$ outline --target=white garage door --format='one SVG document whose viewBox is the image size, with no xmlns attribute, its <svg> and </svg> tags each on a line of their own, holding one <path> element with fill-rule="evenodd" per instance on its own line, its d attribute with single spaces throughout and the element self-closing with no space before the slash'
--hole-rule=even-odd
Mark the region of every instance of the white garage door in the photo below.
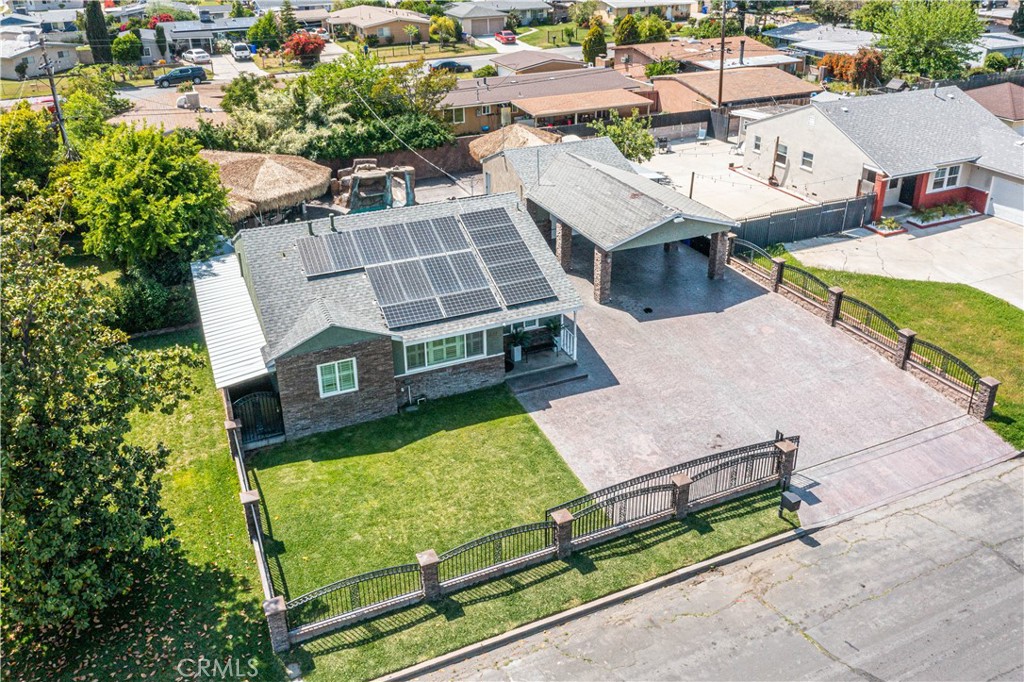
<svg viewBox="0 0 1024 682">
<path fill-rule="evenodd" d="M 1024 225 L 1024 183 L 994 176 L 990 196 L 990 210 L 991 214 L 1019 225 Z"/>
</svg>

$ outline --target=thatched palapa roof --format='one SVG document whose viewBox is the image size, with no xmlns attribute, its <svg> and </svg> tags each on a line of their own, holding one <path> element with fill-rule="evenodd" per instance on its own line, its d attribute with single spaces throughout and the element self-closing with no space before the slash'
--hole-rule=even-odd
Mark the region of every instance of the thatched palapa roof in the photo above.
<svg viewBox="0 0 1024 682">
<path fill-rule="evenodd" d="M 298 156 L 205 150 L 201 150 L 199 155 L 219 167 L 221 184 L 229 191 L 229 218 L 233 223 L 258 213 L 273 211 L 294 206 L 304 201 L 319 197 L 326 192 L 330 183 L 331 169 Z"/>
<path fill-rule="evenodd" d="M 475 160 L 480 161 L 487 157 L 507 149 L 526 147 L 539 146 L 556 143 L 561 139 L 558 134 L 519 124 L 512 124 L 485 135 L 471 142 L 469 146 L 469 152 Z"/>
</svg>

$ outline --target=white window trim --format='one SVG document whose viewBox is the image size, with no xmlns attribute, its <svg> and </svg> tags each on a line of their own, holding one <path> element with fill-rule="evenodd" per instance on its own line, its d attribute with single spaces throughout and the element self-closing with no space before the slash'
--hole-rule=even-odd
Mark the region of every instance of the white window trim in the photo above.
<svg viewBox="0 0 1024 682">
<path fill-rule="evenodd" d="M 523 324 L 523 331 L 541 329 L 540 318 L 530 318 L 528 319 L 516 321 L 502 326 L 503 336 L 511 336 L 514 332 L 511 331 L 507 333 L 504 331 L 504 327 L 508 326 L 509 327 L 519 324 Z"/>
<path fill-rule="evenodd" d="M 456 125 L 465 124 L 466 117 L 464 108 L 452 108 L 447 110 L 451 112 L 451 124 Z M 460 118 L 457 121 L 456 112 Z"/>
<path fill-rule="evenodd" d="M 487 328 L 464 332 L 461 336 L 466 336 L 475 333 L 482 333 L 483 345 L 483 351 L 482 355 L 467 356 L 459 359 L 437 364 L 428 364 L 424 367 L 411 369 L 408 366 L 407 346 L 424 345 L 440 340 L 455 337 L 461 334 L 450 335 L 412 343 L 402 342 L 403 363 L 406 371 L 395 376 L 400 377 L 418 374 L 452 366 L 504 355 L 504 348 L 500 353 L 488 354 Z"/>
<path fill-rule="evenodd" d="M 813 152 L 802 151 L 801 154 L 800 169 L 809 172 L 813 172 L 814 158 Z M 807 160 L 806 155 L 810 154 L 810 165 L 806 165 Z"/>
<path fill-rule="evenodd" d="M 775 153 L 775 157 L 773 160 L 774 165 L 784 168 L 788 166 L 789 154 L 788 145 L 782 144 L 780 143 L 776 148 Z M 778 160 L 779 152 L 781 148 L 785 148 L 785 151 L 783 155 L 786 161 L 780 163 Z"/>
<path fill-rule="evenodd" d="M 479 115 L 484 116 L 488 116 L 493 114 L 492 105 L 484 105 L 479 108 Z"/>
<path fill-rule="evenodd" d="M 927 194 L 943 192 L 958 188 L 962 186 L 962 179 L 964 176 L 964 164 L 952 164 L 952 165 L 939 168 L 928 174 L 927 183 Z M 940 171 L 944 171 L 943 182 L 943 187 L 936 189 L 932 188 L 936 178 L 936 174 Z M 958 168 L 956 183 L 952 185 L 947 185 L 949 177 L 949 169 Z"/>
<path fill-rule="evenodd" d="M 761 154 L 762 150 L 761 148 L 762 144 L 762 140 L 760 135 L 754 135 L 753 137 L 751 149 L 753 153 L 757 154 Z"/>
<path fill-rule="evenodd" d="M 317 365 L 317 379 L 319 395 L 322 398 L 332 397 L 358 391 L 359 385 L 357 359 L 354 357 Z M 351 360 L 352 364 L 354 383 L 354 388 L 335 391 L 327 393 L 323 393 L 323 384 L 320 371 L 322 367 L 330 366 L 334 366 Z"/>
</svg>

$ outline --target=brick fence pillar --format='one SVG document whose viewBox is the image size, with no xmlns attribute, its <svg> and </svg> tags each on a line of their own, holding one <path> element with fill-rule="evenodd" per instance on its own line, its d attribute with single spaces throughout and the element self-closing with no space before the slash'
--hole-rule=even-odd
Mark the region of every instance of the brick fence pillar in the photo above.
<svg viewBox="0 0 1024 682">
<path fill-rule="evenodd" d="M 734 233 L 729 231 L 726 235 L 727 242 L 726 255 L 726 265 L 731 261 L 733 255 L 735 244 L 735 240 L 739 237 Z"/>
<path fill-rule="evenodd" d="M 572 554 L 572 535 L 573 515 L 566 509 L 559 509 L 552 513 L 552 519 L 555 524 L 555 536 L 556 556 L 560 559 L 566 559 Z"/>
<path fill-rule="evenodd" d="M 984 377 L 979 380 L 979 385 L 973 399 L 969 413 L 974 416 L 980 419 L 985 419 L 991 416 L 993 410 L 998 387 L 1001 382 L 991 377 Z"/>
<path fill-rule="evenodd" d="M 429 549 L 415 555 L 419 564 L 424 595 L 424 599 L 428 601 L 433 601 L 437 599 L 441 596 L 441 592 L 438 575 L 439 558 L 434 549 Z"/>
<path fill-rule="evenodd" d="M 570 271 L 572 262 L 572 230 L 569 226 L 559 220 L 556 224 L 556 256 L 561 267 L 566 272 Z"/>
<path fill-rule="evenodd" d="M 709 235 L 710 243 L 708 262 L 707 278 L 713 280 L 720 279 L 724 276 L 728 251 L 728 245 L 727 232 L 723 231 Z"/>
<path fill-rule="evenodd" d="M 895 359 L 895 364 L 901 369 L 905 369 L 910 356 L 916 334 L 913 330 L 907 329 L 901 329 L 897 331 L 898 337 Z"/>
<path fill-rule="evenodd" d="M 692 484 L 692 478 L 684 472 L 671 477 L 670 481 L 673 487 L 672 494 L 672 504 L 675 511 L 675 518 L 680 520 L 686 517 L 688 513 L 690 493 L 690 488 Z"/>
<path fill-rule="evenodd" d="M 773 258 L 771 263 L 773 263 L 770 275 L 770 284 L 772 292 L 778 292 L 780 286 L 783 278 L 783 274 L 785 266 L 785 260 L 781 258 Z"/>
<path fill-rule="evenodd" d="M 784 490 L 788 487 L 791 476 L 795 469 L 798 450 L 798 446 L 789 440 L 784 440 L 775 443 L 775 448 L 777 453 L 780 458 L 780 487 Z"/>
<path fill-rule="evenodd" d="M 290 647 L 287 622 L 287 608 L 283 596 L 277 596 L 263 602 L 263 609 L 269 628 L 272 648 L 275 653 L 281 653 L 287 651 Z"/>
<path fill-rule="evenodd" d="M 246 522 L 250 537 L 254 538 L 258 536 L 257 515 L 259 512 L 258 506 L 260 499 L 259 491 L 251 490 L 249 491 L 244 491 L 240 493 L 240 500 L 245 514 Z"/>
<path fill-rule="evenodd" d="M 612 254 L 595 245 L 594 252 L 593 284 L 595 300 L 600 304 L 604 304 L 611 298 Z"/>
<path fill-rule="evenodd" d="M 841 304 L 844 294 L 844 290 L 839 287 L 829 287 L 826 305 L 826 321 L 830 326 L 834 326 L 839 317 Z"/>
</svg>

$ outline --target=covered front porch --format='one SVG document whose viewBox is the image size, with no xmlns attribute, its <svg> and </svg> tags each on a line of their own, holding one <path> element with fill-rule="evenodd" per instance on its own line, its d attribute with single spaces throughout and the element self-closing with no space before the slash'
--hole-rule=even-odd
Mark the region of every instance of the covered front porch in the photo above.
<svg viewBox="0 0 1024 682">
<path fill-rule="evenodd" d="M 965 163 L 940 167 L 926 172 L 890 176 L 882 170 L 864 167 L 860 190 L 864 193 L 875 193 L 875 203 L 872 213 L 872 221 L 879 221 L 884 216 L 901 215 L 905 212 L 920 211 L 939 206 L 960 202 L 967 203 L 975 212 L 984 213 L 988 199 L 988 192 L 972 186 L 970 176 L 971 166 Z"/>
</svg>

